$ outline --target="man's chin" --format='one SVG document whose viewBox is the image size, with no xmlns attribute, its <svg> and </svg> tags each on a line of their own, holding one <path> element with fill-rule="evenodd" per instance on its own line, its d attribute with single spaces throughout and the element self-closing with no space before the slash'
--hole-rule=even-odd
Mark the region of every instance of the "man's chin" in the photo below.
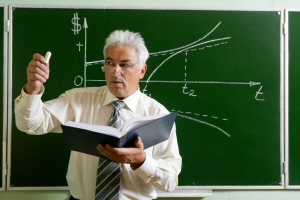
<svg viewBox="0 0 300 200">
<path fill-rule="evenodd" d="M 126 98 L 126 93 L 124 91 L 123 87 L 112 87 L 108 89 L 110 90 L 110 92 L 120 99 L 122 99 Z"/>
</svg>

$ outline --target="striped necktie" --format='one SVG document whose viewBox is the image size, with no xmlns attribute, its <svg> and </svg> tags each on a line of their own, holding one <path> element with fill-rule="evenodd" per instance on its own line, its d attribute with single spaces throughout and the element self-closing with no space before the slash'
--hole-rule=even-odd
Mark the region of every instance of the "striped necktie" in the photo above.
<svg viewBox="0 0 300 200">
<path fill-rule="evenodd" d="M 112 161 L 108 159 L 100 158 L 98 168 L 97 175 L 95 199 L 98 200 L 111 199 L 115 199 L 117 198 L 119 194 L 120 180 L 120 163 L 117 163 Z M 125 105 L 124 101 L 116 100 L 111 103 L 112 107 L 113 105 L 114 110 L 108 123 L 108 126 L 111 126 L 120 129 L 122 125 L 122 123 L 119 112 Z"/>
</svg>

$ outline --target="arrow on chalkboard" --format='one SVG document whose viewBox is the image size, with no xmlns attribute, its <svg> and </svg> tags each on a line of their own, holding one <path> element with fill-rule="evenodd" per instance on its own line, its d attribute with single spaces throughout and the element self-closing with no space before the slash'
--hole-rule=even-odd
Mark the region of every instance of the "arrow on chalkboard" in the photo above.
<svg viewBox="0 0 300 200">
<path fill-rule="evenodd" d="M 85 17 L 84 20 L 84 27 L 83 25 L 84 28 L 88 28 L 87 21 Z"/>
<path fill-rule="evenodd" d="M 87 52 L 87 29 L 88 27 L 86 18 L 84 18 L 84 24 L 83 28 L 85 29 L 85 48 L 84 61 L 85 65 L 84 70 L 84 81 L 85 79 L 84 83 L 84 87 L 86 87 L 86 70 L 87 66 L 88 66 L 86 61 L 87 55 L 86 56 Z"/>
<path fill-rule="evenodd" d="M 213 81 L 171 81 L 155 80 L 148 80 L 144 81 L 141 81 L 139 82 L 156 83 L 181 83 L 198 84 L 224 84 L 241 85 L 247 85 L 252 86 L 258 85 L 262 84 L 259 82 L 255 82 L 251 81 L 247 82 L 229 82 Z"/>
</svg>

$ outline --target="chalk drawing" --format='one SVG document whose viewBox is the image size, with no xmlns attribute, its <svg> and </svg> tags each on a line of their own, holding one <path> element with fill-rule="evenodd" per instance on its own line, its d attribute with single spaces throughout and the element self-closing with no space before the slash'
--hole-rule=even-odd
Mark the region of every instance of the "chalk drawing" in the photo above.
<svg viewBox="0 0 300 200">
<path fill-rule="evenodd" d="M 201 37 L 197 40 L 183 46 L 178 47 L 167 50 L 155 52 L 150 52 L 150 59 L 158 56 L 163 57 L 163 60 L 156 66 L 152 72 L 148 77 L 147 80 L 140 81 L 146 83 L 143 89 L 141 89 L 142 92 L 150 96 L 152 95 L 147 90 L 148 84 L 154 83 L 173 84 L 182 84 L 182 91 L 183 95 L 187 95 L 192 98 L 197 98 L 197 91 L 193 88 L 193 84 L 213 84 L 234 85 L 257 86 L 261 86 L 256 92 L 254 98 L 257 101 L 266 101 L 262 98 L 263 94 L 261 82 L 250 81 L 240 82 L 208 81 L 200 81 L 188 80 L 188 68 L 189 70 L 188 54 L 191 52 L 202 51 L 208 48 L 217 48 L 228 44 L 232 38 L 230 36 L 226 37 L 222 37 L 209 40 L 204 40 L 215 31 L 216 31 L 221 24 L 221 21 L 213 27 L 207 34 Z M 79 17 L 78 13 L 74 13 L 74 15 L 71 21 L 73 25 L 73 29 L 71 29 L 74 35 L 78 35 L 82 29 L 80 28 L 83 27 L 85 36 L 84 39 L 85 40 L 82 45 L 80 41 L 75 45 L 78 47 L 78 51 L 81 51 L 81 47 L 84 47 L 84 72 L 83 76 L 77 75 L 74 80 L 74 86 L 82 86 L 86 87 L 86 82 L 105 82 L 105 80 L 93 80 L 87 78 L 87 68 L 94 65 L 100 65 L 99 69 L 101 68 L 105 61 L 106 60 L 86 61 L 87 53 L 87 33 L 88 25 L 86 17 L 83 22 L 83 26 L 81 26 Z M 184 68 L 184 73 L 183 80 L 154 80 L 153 78 L 165 64 L 171 59 L 180 54 L 184 54 L 185 58 L 183 62 Z M 229 137 L 232 137 L 229 133 L 219 127 L 215 125 L 202 120 L 197 119 L 196 117 L 201 117 L 205 119 L 210 118 L 210 119 L 221 120 L 226 122 L 230 119 L 210 115 L 191 112 L 186 112 L 180 111 L 178 115 L 180 117 L 200 123 L 211 127 L 219 131 Z"/>
</svg>

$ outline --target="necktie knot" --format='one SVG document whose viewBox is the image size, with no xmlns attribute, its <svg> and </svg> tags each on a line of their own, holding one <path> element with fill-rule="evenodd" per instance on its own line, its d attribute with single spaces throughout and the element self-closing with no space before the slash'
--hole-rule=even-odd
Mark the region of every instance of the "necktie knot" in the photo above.
<svg viewBox="0 0 300 200">
<path fill-rule="evenodd" d="M 119 112 L 121 108 L 122 108 L 126 105 L 125 104 L 122 100 L 116 100 L 110 103 L 112 104 L 112 105 L 117 112 Z"/>
<path fill-rule="evenodd" d="M 126 104 L 122 101 L 120 100 L 116 100 L 112 102 L 111 103 L 112 107 L 113 105 L 114 110 L 109 121 L 107 125 L 110 126 L 114 127 L 118 129 L 120 129 L 122 125 L 121 117 L 120 116 L 119 112 L 125 105 Z"/>
</svg>

